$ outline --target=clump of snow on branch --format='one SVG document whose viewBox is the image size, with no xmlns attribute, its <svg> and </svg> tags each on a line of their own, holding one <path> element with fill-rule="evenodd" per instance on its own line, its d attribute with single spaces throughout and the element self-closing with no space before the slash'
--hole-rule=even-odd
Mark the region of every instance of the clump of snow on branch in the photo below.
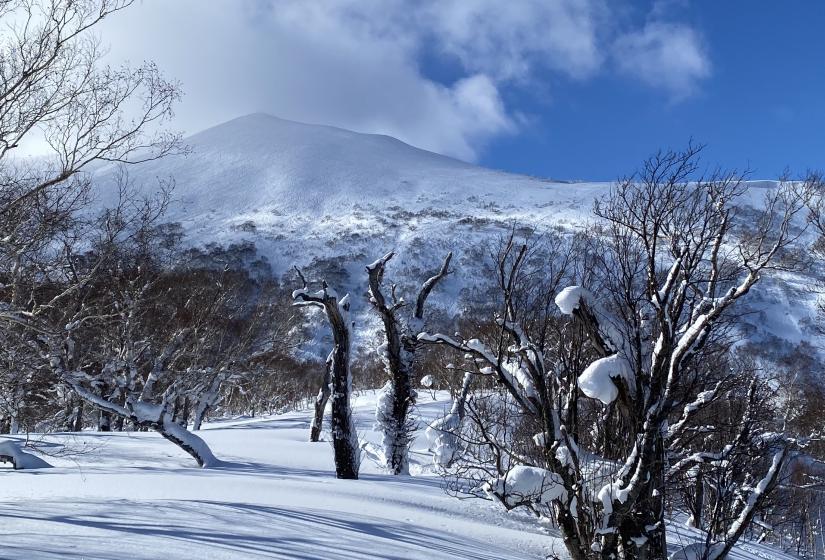
<svg viewBox="0 0 825 560">
<path fill-rule="evenodd" d="M 599 334 L 608 349 L 614 352 L 625 352 L 629 349 L 626 337 L 620 327 L 622 321 L 605 310 L 594 297 L 590 291 L 583 287 L 574 285 L 565 288 L 558 293 L 554 301 L 559 310 L 566 315 L 572 315 L 584 305 L 594 315 Z"/>
<path fill-rule="evenodd" d="M 575 310 L 578 309 L 582 300 L 590 301 L 592 298 L 588 290 L 580 286 L 569 286 L 560 291 L 556 296 L 554 301 L 556 305 L 563 314 L 568 315 L 572 315 Z"/>
<path fill-rule="evenodd" d="M 618 396 L 619 391 L 614 379 L 625 379 L 631 388 L 633 381 L 633 373 L 628 360 L 617 353 L 594 361 L 582 372 L 578 379 L 579 386 L 585 395 L 591 398 L 599 400 L 606 405 L 612 403 Z"/>
<path fill-rule="evenodd" d="M 561 477 L 557 474 L 545 469 L 536 467 L 520 465 L 511 468 L 505 475 L 492 480 L 484 485 L 483 489 L 489 496 L 499 498 L 506 506 L 513 507 L 527 502 L 539 504 L 548 504 L 554 500 L 561 499 L 567 495 Z"/>
</svg>

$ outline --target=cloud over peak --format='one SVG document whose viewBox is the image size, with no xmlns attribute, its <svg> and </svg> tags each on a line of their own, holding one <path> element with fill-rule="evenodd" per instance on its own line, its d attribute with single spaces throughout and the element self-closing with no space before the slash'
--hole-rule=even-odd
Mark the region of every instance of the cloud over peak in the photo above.
<svg viewBox="0 0 825 560">
<path fill-rule="evenodd" d="M 178 113 L 180 125 L 191 133 L 241 114 L 262 111 L 291 119 L 330 124 L 359 131 L 389 134 L 416 146 L 473 161 L 493 138 L 518 131 L 520 110 L 505 103 L 507 91 L 544 88 L 554 75 L 581 81 L 589 79 L 613 64 L 623 73 L 680 100 L 696 90 L 696 84 L 710 73 L 710 64 L 697 32 L 684 24 L 647 21 L 641 29 L 619 29 L 605 0 L 523 0 L 505 5 L 495 0 L 321 0 L 310 2 L 303 0 L 176 0 L 146 0 L 108 23 L 103 39 L 112 45 L 112 59 L 152 59 L 184 84 L 186 98 Z M 428 53 L 449 62 L 450 78 L 436 79 L 425 60 Z"/>
</svg>

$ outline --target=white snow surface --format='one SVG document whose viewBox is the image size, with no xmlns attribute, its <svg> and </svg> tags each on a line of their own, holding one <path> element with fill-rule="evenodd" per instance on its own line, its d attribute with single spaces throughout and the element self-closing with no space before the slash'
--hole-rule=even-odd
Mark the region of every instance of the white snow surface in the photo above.
<svg viewBox="0 0 825 560">
<path fill-rule="evenodd" d="M 198 469 L 186 454 L 153 432 L 53 434 L 35 439 L 56 467 L 40 471 L 0 469 L 0 511 L 2 515 L 0 558 L 113 560 L 266 559 L 336 560 L 429 559 L 541 559 L 554 552 L 564 557 L 564 546 L 557 534 L 522 511 L 505 512 L 499 504 L 480 500 L 460 500 L 446 494 L 426 452 L 423 433 L 412 445 L 411 476 L 390 476 L 369 460 L 362 462 L 360 481 L 336 480 L 328 432 L 323 443 L 306 442 L 312 413 L 310 409 L 270 417 L 227 420 L 209 424 L 199 433 L 224 463 L 220 468 Z M 382 435 L 372 429 L 377 394 L 371 391 L 354 399 L 355 417 L 361 440 L 377 444 Z M 450 405 L 448 392 L 439 392 L 435 401 L 423 395 L 416 409 L 422 423 L 443 415 Z M 768 546 L 744 543 L 734 551 L 732 559 L 789 559 Z M 673 523 L 673 552 L 699 538 L 695 531 Z"/>
<path fill-rule="evenodd" d="M 422 453 L 423 440 L 414 444 L 411 469 L 417 476 L 390 476 L 366 459 L 362 464 L 360 481 L 336 480 L 329 434 L 324 432 L 325 442 L 308 443 L 311 410 L 264 418 L 211 423 L 199 433 L 226 465 L 211 469 L 198 469 L 190 457 L 154 433 L 106 433 L 57 434 L 45 437 L 47 451 L 65 443 L 80 454 L 49 458 L 56 468 L 37 472 L 0 470 L 0 505 L 3 540 L 0 558 L 113 560 L 118 559 L 306 559 L 537 559 L 562 543 L 522 515 L 507 514 L 501 507 L 485 501 L 461 501 L 447 495 L 429 466 L 430 457 Z M 379 443 L 381 434 L 372 429 L 377 394 L 369 393 L 355 399 L 357 426 L 363 440 Z M 430 419 L 442 414 L 449 401 L 444 393 L 440 402 L 420 398 L 419 413 Z"/>
</svg>

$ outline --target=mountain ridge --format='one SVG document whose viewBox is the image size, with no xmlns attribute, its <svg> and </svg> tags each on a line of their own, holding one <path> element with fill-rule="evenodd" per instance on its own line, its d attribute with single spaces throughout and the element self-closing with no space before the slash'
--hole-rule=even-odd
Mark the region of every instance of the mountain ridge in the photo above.
<svg viewBox="0 0 825 560">
<path fill-rule="evenodd" d="M 392 249 L 398 254 L 387 269 L 395 281 L 412 286 L 437 267 L 446 252 L 454 251 L 456 276 L 433 297 L 437 304 L 459 315 L 463 290 L 483 273 L 479 259 L 482 246 L 506 234 L 516 225 L 543 231 L 578 232 L 593 225 L 592 207 L 595 199 L 608 193 L 612 183 L 567 183 L 490 170 L 413 147 L 387 136 L 364 134 L 329 126 L 305 124 L 256 113 L 229 121 L 186 138 L 192 150 L 188 156 L 172 156 L 135 167 L 129 174 L 133 184 L 147 194 L 157 187 L 157 178 L 172 177 L 176 184 L 165 220 L 180 223 L 191 246 L 254 244 L 255 250 L 269 261 L 276 276 L 285 277 L 296 264 L 337 285 L 338 291 L 362 295 L 365 284 L 364 266 Z M 750 310 L 757 312 L 749 327 L 760 340 L 783 340 L 790 344 L 820 337 L 815 332 L 815 296 L 804 288 L 812 279 L 788 274 L 779 281 L 763 281 L 750 299 Z M 764 192 L 777 184 L 773 181 L 753 181 L 739 204 L 758 207 Z M 106 205 L 106 186 L 114 177 L 111 167 L 96 171 L 102 205 Z M 357 321 L 375 322 L 363 298 L 354 297 L 353 308 Z"/>
</svg>

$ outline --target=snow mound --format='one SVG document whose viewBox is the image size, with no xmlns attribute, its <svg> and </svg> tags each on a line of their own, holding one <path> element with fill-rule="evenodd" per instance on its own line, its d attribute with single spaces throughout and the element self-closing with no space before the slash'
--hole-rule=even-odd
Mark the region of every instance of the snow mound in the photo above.
<svg viewBox="0 0 825 560">
<path fill-rule="evenodd" d="M 52 466 L 44 460 L 30 453 L 23 451 L 18 443 L 10 440 L 0 442 L 0 461 L 12 463 L 15 470 L 27 470 L 34 469 L 51 468 Z"/>
</svg>

